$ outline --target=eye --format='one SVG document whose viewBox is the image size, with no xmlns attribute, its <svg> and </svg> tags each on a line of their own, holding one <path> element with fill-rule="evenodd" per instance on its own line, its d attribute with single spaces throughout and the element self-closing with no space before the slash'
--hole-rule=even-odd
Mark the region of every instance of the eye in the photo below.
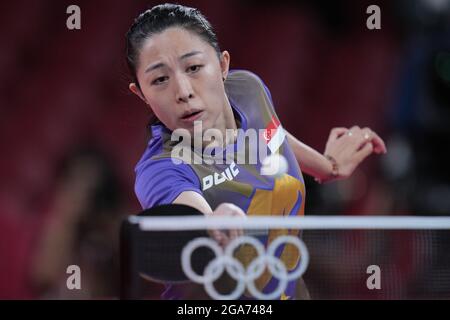
<svg viewBox="0 0 450 320">
<path fill-rule="evenodd" d="M 191 73 L 195 73 L 199 71 L 203 65 L 191 65 L 193 66 L 189 66 L 186 71 Z"/>
<path fill-rule="evenodd" d="M 162 84 L 168 80 L 168 77 L 166 76 L 162 76 L 164 77 L 159 77 L 152 81 L 151 84 L 154 85 L 158 85 Z"/>
</svg>

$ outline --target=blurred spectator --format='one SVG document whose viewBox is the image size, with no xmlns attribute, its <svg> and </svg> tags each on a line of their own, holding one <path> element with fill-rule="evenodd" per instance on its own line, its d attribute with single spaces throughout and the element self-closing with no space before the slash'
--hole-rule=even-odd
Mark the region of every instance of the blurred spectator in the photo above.
<svg viewBox="0 0 450 320">
<path fill-rule="evenodd" d="M 124 211 L 121 200 L 121 195 L 118 182 L 113 169 L 104 156 L 94 148 L 87 147 L 64 160 L 58 180 L 55 196 L 50 207 L 47 220 L 37 245 L 31 277 L 40 297 L 45 298 L 84 298 L 112 298 L 118 296 L 119 263 L 118 254 L 118 235 L 120 222 Z M 66 285 L 67 278 L 71 275 L 66 273 L 68 265 L 78 265 L 81 270 L 81 290 L 69 290 Z"/>
</svg>

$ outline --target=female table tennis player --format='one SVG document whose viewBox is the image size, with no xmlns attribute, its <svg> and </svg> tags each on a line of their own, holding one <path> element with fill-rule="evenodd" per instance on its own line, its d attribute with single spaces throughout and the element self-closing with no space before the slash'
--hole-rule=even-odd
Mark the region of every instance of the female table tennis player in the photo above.
<svg viewBox="0 0 450 320">
<path fill-rule="evenodd" d="M 292 216 L 304 214 L 305 198 L 305 189 L 302 172 L 311 175 L 321 182 L 325 182 L 348 177 L 365 158 L 374 153 L 378 154 L 387 152 L 384 143 L 378 135 L 368 128 L 332 128 L 323 155 L 304 144 L 290 134 L 283 131 L 275 112 L 270 92 L 259 77 L 249 71 L 229 71 L 230 52 L 220 50 L 216 35 L 210 24 L 198 10 L 180 5 L 165 4 L 153 7 L 138 16 L 127 33 L 127 62 L 133 79 L 128 88 L 146 103 L 156 118 L 150 129 L 153 136 L 136 168 L 135 192 L 144 209 L 164 204 L 185 204 L 197 209 L 206 215 L 248 216 L 266 214 Z M 239 152 L 235 147 L 240 134 L 250 129 L 271 131 L 274 136 L 265 135 L 267 152 L 283 155 L 288 163 L 288 171 L 280 176 L 266 176 L 260 174 L 261 162 L 254 164 L 204 164 L 181 163 L 172 161 L 172 151 L 174 144 L 171 140 L 171 132 L 181 128 L 193 132 L 195 123 L 201 122 L 203 131 L 214 128 L 223 134 L 223 140 L 213 142 L 224 149 Z M 162 298 L 188 298 L 192 292 L 185 286 L 168 286 Z M 260 289 L 270 291 L 276 280 L 264 276 L 256 283 Z M 281 253 L 290 261 L 285 261 L 290 270 L 295 269 L 299 255 Z M 281 298 L 295 298 L 296 283 L 290 283 Z M 229 240 L 225 234 L 217 235 L 217 241 L 225 243 Z M 227 135 L 226 130 L 232 130 L 237 134 Z M 269 234 L 266 242 L 274 238 Z"/>
</svg>

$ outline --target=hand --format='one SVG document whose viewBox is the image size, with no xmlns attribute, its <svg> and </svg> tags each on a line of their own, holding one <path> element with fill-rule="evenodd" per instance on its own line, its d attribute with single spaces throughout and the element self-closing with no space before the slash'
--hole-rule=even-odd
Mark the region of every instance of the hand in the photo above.
<svg viewBox="0 0 450 320">
<path fill-rule="evenodd" d="M 227 246 L 229 242 L 238 237 L 243 235 L 243 230 L 239 229 L 232 229 L 227 232 L 223 230 L 210 230 L 209 232 L 212 237 L 223 247 Z M 246 218 L 247 217 L 243 210 L 235 205 L 230 203 L 222 203 L 214 210 L 211 216 L 236 217 Z"/>
<path fill-rule="evenodd" d="M 349 177 L 361 162 L 372 153 L 383 154 L 387 152 L 387 151 L 384 141 L 373 131 L 369 128 L 361 128 L 357 126 L 353 126 L 351 129 L 343 128 L 335 128 L 331 130 L 329 138 L 327 142 L 324 154 L 335 159 L 338 167 L 338 175 L 333 178 L 335 179 L 340 179 Z M 330 162 L 330 173 L 332 165 Z"/>
</svg>

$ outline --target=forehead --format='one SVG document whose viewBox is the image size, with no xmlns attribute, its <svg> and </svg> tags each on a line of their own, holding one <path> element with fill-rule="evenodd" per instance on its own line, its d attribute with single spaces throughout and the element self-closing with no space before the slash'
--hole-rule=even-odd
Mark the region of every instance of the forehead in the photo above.
<svg viewBox="0 0 450 320">
<path fill-rule="evenodd" d="M 210 52 L 215 50 L 195 33 L 179 27 L 173 27 L 167 29 L 160 33 L 155 34 L 145 40 L 140 54 L 142 66 L 157 60 L 162 60 L 165 58 L 174 58 L 193 51 L 200 51 L 206 54 L 212 53 Z"/>
</svg>

